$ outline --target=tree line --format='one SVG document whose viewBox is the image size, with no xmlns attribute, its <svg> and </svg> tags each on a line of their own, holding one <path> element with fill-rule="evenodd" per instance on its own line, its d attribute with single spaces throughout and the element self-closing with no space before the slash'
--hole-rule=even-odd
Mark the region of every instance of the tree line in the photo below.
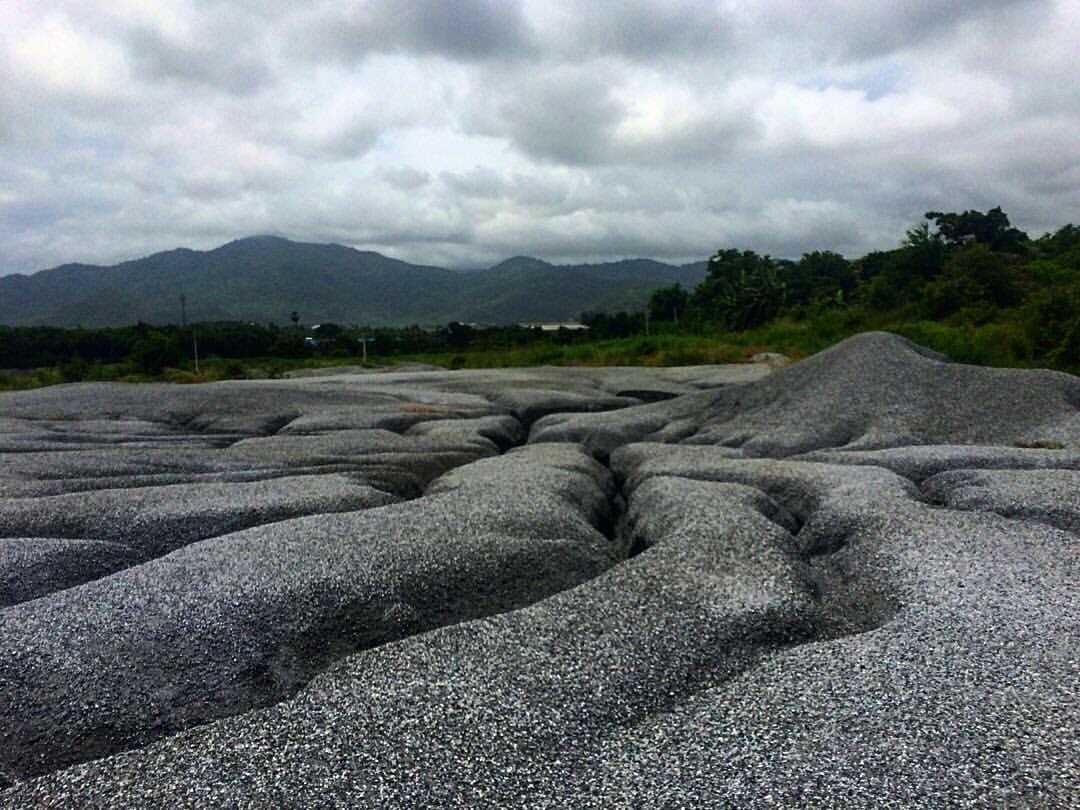
<svg viewBox="0 0 1080 810">
<path fill-rule="evenodd" d="M 191 368 L 196 348 L 200 357 L 243 361 L 270 358 L 299 359 L 326 355 L 351 360 L 370 354 L 380 358 L 463 351 L 473 349 L 498 350 L 525 346 L 551 338 L 560 343 L 582 338 L 566 331 L 552 336 L 524 326 L 478 327 L 457 322 L 436 329 L 418 326 L 376 328 L 325 323 L 314 327 L 301 324 L 298 313 L 291 326 L 230 322 L 203 322 L 185 327 L 173 325 L 157 326 L 141 323 L 132 326 L 91 329 L 80 328 L 0 326 L 0 369 L 60 368 L 64 381 L 75 381 L 87 378 L 95 367 L 108 364 L 125 364 L 132 373 L 155 376 L 167 368 Z"/>
<path fill-rule="evenodd" d="M 991 327 L 1014 344 L 1011 348 L 1017 360 L 1073 371 L 1080 365 L 1080 227 L 1070 224 L 1034 240 L 1012 225 L 1000 207 L 984 212 L 971 210 L 960 213 L 927 212 L 924 221 L 909 229 L 898 249 L 874 252 L 853 261 L 829 250 L 806 253 L 798 261 L 777 259 L 748 250 L 722 249 L 710 258 L 707 278 L 691 292 L 678 285 L 654 291 L 648 305 L 652 322 L 679 322 L 692 331 L 744 331 L 783 319 L 815 323 L 840 317 L 854 329 L 927 322 L 971 330 Z"/>
</svg>

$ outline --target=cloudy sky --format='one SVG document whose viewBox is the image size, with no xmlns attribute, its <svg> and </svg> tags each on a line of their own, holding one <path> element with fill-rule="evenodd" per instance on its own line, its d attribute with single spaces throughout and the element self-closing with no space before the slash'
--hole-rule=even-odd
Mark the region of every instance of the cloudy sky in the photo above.
<svg viewBox="0 0 1080 810">
<path fill-rule="evenodd" d="M 852 256 L 895 244 L 925 210 L 1002 207 L 1032 235 L 1080 220 L 1080 0 L 816 0 L 369 0 L 153 0 L 6 0 L 0 4 L 0 273 L 29 272 L 67 261 L 109 263 L 179 246 L 206 249 L 241 236 L 270 232 L 301 240 L 342 242 L 418 262 L 481 267 L 518 253 L 559 261 L 644 256 L 670 260 L 703 259 L 720 247 L 750 248 L 784 257 L 829 248 Z"/>
</svg>

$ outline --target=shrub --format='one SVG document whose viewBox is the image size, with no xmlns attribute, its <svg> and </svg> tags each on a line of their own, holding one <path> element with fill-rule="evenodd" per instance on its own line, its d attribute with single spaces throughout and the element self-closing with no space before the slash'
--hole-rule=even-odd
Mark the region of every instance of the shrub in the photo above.
<svg viewBox="0 0 1080 810">
<path fill-rule="evenodd" d="M 159 375 L 167 365 L 175 365 L 179 363 L 182 355 L 175 343 L 163 334 L 156 331 L 151 331 L 136 340 L 131 353 L 131 361 L 136 371 L 145 374 L 155 376 Z"/>
</svg>

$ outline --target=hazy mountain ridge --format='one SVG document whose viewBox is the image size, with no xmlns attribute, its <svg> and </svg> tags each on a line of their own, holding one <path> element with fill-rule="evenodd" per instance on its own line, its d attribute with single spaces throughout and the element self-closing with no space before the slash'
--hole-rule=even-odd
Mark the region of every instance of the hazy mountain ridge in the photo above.
<svg viewBox="0 0 1080 810">
<path fill-rule="evenodd" d="M 306 323 L 325 321 L 378 325 L 433 324 L 456 320 L 497 323 L 574 319 L 584 310 L 641 309 L 653 289 L 679 282 L 691 288 L 705 276 L 705 263 L 678 266 L 642 259 L 583 265 L 554 265 L 532 257 L 516 256 L 485 270 L 466 272 L 415 264 L 339 245 L 294 242 L 280 237 L 258 236 L 233 241 L 207 252 L 180 248 L 106 267 L 70 263 L 32 274 L 0 276 L 0 324 L 103 327 L 142 321 L 162 324 L 180 321 L 180 295 L 186 295 L 189 320 L 244 320 L 285 324 L 294 309 Z"/>
</svg>

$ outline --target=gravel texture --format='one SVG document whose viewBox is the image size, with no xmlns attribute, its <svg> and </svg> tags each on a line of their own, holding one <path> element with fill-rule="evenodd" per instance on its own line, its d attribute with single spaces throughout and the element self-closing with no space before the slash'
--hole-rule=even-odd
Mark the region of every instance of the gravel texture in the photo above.
<svg viewBox="0 0 1080 810">
<path fill-rule="evenodd" d="M 564 369 L 356 374 L 204 387 L 80 386 L 1 397 L 0 461 L 0 583 L 16 596 L 0 612 L 0 789 L 0 807 L 1073 807 L 1080 792 L 1079 599 L 1080 379 L 1050 372 L 990 370 L 952 364 L 897 337 L 870 333 L 763 378 L 764 369 Z"/>
<path fill-rule="evenodd" d="M 129 561 L 130 548 L 119 544 L 92 540 L 38 537 L 0 538 L 0 608 L 25 601 L 103 576 L 125 566 Z"/>
<path fill-rule="evenodd" d="M 1075 533 L 1080 533 L 1080 470 L 973 470 L 969 469 L 941 473 L 925 482 L 923 489 L 928 497 L 950 508 L 993 512 L 1005 517 L 1041 522 Z"/>
<path fill-rule="evenodd" d="M 136 745 L 187 726 L 281 700 L 334 658 L 441 625 L 508 609 L 574 585 L 611 566 L 620 555 L 594 524 L 608 517 L 610 474 L 574 447 L 562 447 L 554 459 L 549 451 L 515 453 L 465 467 L 424 499 L 380 508 L 286 520 L 194 543 L 170 554 L 92 582 L 3 610 L 0 620 L 0 768 L 22 777 Z"/>
<path fill-rule="evenodd" d="M 553 415 L 533 426 L 532 441 L 579 441 L 600 457 L 629 441 L 672 441 L 737 448 L 746 457 L 783 457 L 829 448 L 864 450 L 922 444 L 1052 445 L 1080 451 L 1080 379 L 1063 373 L 974 367 L 950 362 L 898 336 L 885 333 L 868 333 L 851 338 L 802 362 L 777 371 L 758 382 L 721 388 L 709 394 L 630 408 L 615 415 Z"/>
</svg>

